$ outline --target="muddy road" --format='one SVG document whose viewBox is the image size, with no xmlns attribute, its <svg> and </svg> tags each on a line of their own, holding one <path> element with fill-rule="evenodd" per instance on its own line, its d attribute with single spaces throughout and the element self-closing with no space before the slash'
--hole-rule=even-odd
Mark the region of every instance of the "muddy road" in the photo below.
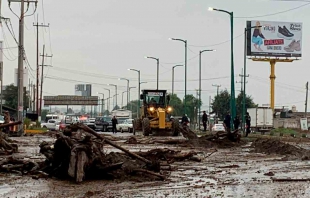
<svg viewBox="0 0 310 198">
<path fill-rule="evenodd" d="M 171 165 L 173 170 L 166 181 L 157 181 L 145 182 L 143 179 L 135 178 L 135 180 L 121 181 L 117 180 L 103 180 L 85 181 L 79 185 L 71 181 L 66 181 L 49 178 L 33 179 L 29 176 L 0 173 L 0 197 L 114 197 L 310 197 L 310 160 L 291 160 L 283 159 L 284 155 L 256 153 L 251 146 L 251 142 L 241 147 L 226 149 L 203 148 L 186 147 L 178 145 L 156 144 L 125 144 L 126 139 L 130 136 L 126 134 L 117 134 L 119 141 L 116 142 L 132 151 L 146 151 L 156 148 L 168 148 L 185 152 L 196 151 L 203 162 L 184 161 L 180 162 L 175 162 Z M 46 158 L 39 153 L 39 145 L 42 141 L 53 142 L 53 138 L 46 136 L 37 135 L 32 137 L 25 137 L 11 138 L 18 141 L 19 152 L 13 155 L 22 159 L 30 159 L 36 161 L 40 161 Z M 309 141 L 290 143 L 308 149 L 310 145 Z M 275 179 L 309 179 L 309 181 L 272 181 Z M 117 151 L 109 145 L 103 148 L 108 152 Z M 154 139 L 167 139 L 164 137 L 157 137 Z"/>
</svg>

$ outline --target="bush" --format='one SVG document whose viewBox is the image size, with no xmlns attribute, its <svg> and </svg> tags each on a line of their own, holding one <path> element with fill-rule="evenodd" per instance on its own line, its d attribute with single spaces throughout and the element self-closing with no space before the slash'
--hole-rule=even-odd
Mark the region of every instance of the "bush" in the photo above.
<svg viewBox="0 0 310 198">
<path fill-rule="evenodd" d="M 284 134 L 282 132 L 278 135 L 283 136 Z"/>
<path fill-rule="evenodd" d="M 302 134 L 302 138 L 307 138 L 307 135 L 306 134 Z"/>
<path fill-rule="evenodd" d="M 270 132 L 270 136 L 274 136 L 275 133 L 272 131 Z"/>
<path fill-rule="evenodd" d="M 25 124 L 27 129 L 28 129 L 31 123 L 31 120 L 27 118 L 25 118 L 24 121 L 24 126 Z"/>
<path fill-rule="evenodd" d="M 40 123 L 37 119 L 36 124 L 36 128 L 40 128 L 41 126 L 41 121 Z"/>
</svg>

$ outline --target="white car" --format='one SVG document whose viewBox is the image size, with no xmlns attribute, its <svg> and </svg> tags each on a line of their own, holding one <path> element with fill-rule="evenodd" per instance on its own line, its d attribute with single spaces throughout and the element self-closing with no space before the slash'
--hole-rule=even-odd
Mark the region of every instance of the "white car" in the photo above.
<svg viewBox="0 0 310 198">
<path fill-rule="evenodd" d="M 127 119 L 123 121 L 123 122 L 119 124 L 118 123 L 116 127 L 117 131 L 121 131 L 122 132 L 126 131 L 131 132 L 133 131 L 133 119 Z"/>
<path fill-rule="evenodd" d="M 225 126 L 224 128 L 223 124 L 216 124 L 212 127 L 212 131 L 214 132 L 225 131 Z"/>
<path fill-rule="evenodd" d="M 49 119 L 47 123 L 43 123 L 41 124 L 41 128 L 46 128 L 50 130 L 56 130 L 56 125 L 57 121 L 58 121 L 60 120 Z"/>
</svg>

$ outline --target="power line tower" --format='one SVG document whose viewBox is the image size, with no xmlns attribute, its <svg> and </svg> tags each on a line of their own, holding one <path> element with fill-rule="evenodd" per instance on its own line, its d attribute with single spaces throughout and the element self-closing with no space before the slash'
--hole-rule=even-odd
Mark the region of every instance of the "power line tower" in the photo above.
<svg viewBox="0 0 310 198">
<path fill-rule="evenodd" d="M 30 3 L 35 3 L 35 9 L 32 15 L 35 13 L 37 6 L 38 1 L 36 0 L 8 0 L 10 9 L 11 9 L 11 2 L 14 2 L 21 3 L 21 14 L 19 18 L 19 30 L 18 55 L 18 103 L 17 107 L 18 117 L 18 121 L 22 121 L 22 124 L 17 127 L 19 127 L 18 129 L 22 131 L 23 130 L 23 117 L 24 103 L 23 99 L 24 93 L 24 87 L 23 80 L 24 82 L 23 76 L 24 72 L 23 63 L 25 57 L 24 56 L 24 18 L 27 16 L 32 16 L 30 15 L 25 15 L 29 8 Z M 25 3 L 27 3 L 27 9 L 25 13 L 25 10 Z M 15 13 L 14 14 L 17 16 Z"/>
<path fill-rule="evenodd" d="M 36 111 L 38 115 L 39 113 L 39 27 L 49 27 L 49 23 L 48 25 L 40 24 L 38 24 L 38 19 L 39 19 L 37 15 L 37 23 L 32 25 L 36 27 L 37 35 L 37 55 L 36 53 L 37 57 L 36 56 L 37 60 L 37 66 L 36 83 Z"/>
<path fill-rule="evenodd" d="M 247 81 L 245 82 L 244 81 L 243 68 L 241 74 L 239 74 L 239 77 L 242 79 L 240 81 L 236 81 L 236 83 L 240 83 L 241 85 L 241 90 L 240 91 L 243 96 L 243 89 L 244 85 L 243 87 L 244 83 L 248 83 Z M 249 75 L 245 76 L 248 77 L 249 77 Z"/>
<path fill-rule="evenodd" d="M 42 56 L 42 65 L 39 66 L 42 66 L 41 75 L 41 82 L 40 97 L 40 108 L 38 113 L 39 117 L 39 121 L 41 117 L 42 105 L 42 98 L 43 88 L 44 72 L 44 67 L 53 67 L 50 65 L 44 65 L 45 56 L 46 57 L 51 57 L 54 55 L 50 55 L 44 54 L 45 52 L 45 45 L 43 45 L 43 54 L 39 56 Z"/>
<path fill-rule="evenodd" d="M 213 87 L 217 87 L 217 97 L 219 93 L 219 89 L 221 86 L 222 85 L 212 84 Z"/>
</svg>

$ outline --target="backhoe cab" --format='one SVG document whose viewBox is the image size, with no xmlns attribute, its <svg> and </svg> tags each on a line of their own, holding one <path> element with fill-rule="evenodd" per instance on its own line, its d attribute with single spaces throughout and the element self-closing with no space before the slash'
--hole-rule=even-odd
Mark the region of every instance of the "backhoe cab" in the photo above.
<svg viewBox="0 0 310 198">
<path fill-rule="evenodd" d="M 135 119 L 133 123 L 134 130 L 142 130 L 143 134 L 146 136 L 153 132 L 163 131 L 172 132 L 173 136 L 178 136 L 179 132 L 179 124 L 178 120 L 170 120 L 170 116 L 173 110 L 173 109 L 169 104 L 170 100 L 170 96 L 166 94 L 167 90 L 142 90 L 142 95 L 141 93 L 140 98 L 143 102 L 140 108 L 140 118 Z"/>
</svg>

